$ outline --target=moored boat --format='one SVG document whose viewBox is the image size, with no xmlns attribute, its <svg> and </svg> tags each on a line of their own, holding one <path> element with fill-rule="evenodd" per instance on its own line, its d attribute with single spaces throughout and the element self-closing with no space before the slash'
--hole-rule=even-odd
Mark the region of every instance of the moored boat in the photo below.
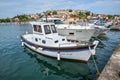
<svg viewBox="0 0 120 80">
<path fill-rule="evenodd" d="M 119 30 L 120 32 L 120 19 L 115 19 L 113 22 L 113 28 L 112 26 L 111 30 Z"/>
<path fill-rule="evenodd" d="M 55 23 L 57 30 L 58 34 L 63 35 L 61 36 L 66 36 L 67 38 L 67 39 L 71 40 L 75 40 L 80 42 L 83 41 L 89 42 L 89 41 L 94 34 L 95 30 L 95 29 L 93 26 L 92 28 L 93 24 L 92 26 L 86 25 L 74 24 L 63 24 L 64 22 L 58 18 L 46 18 L 48 19 L 44 18 L 41 20 L 44 22 L 46 22 L 46 19 L 48 23 L 49 22 Z"/>
<path fill-rule="evenodd" d="M 76 60 L 86 62 L 88 61 L 91 55 L 95 55 L 95 50 L 98 44 L 98 41 L 94 41 L 93 43 L 81 43 L 69 42 L 65 36 L 58 35 L 57 31 L 54 24 L 53 23 L 37 22 L 31 22 L 33 29 L 33 34 L 26 34 L 21 36 L 22 41 L 22 45 L 24 45 L 34 51 L 40 54 L 51 57 L 57 58 L 59 61 L 61 58 L 65 59 Z"/>
<path fill-rule="evenodd" d="M 88 20 L 88 24 L 90 25 L 94 25 L 95 31 L 94 35 L 92 36 L 95 37 L 96 37 L 102 34 L 106 34 L 112 27 L 112 22 L 109 22 L 105 21 L 101 18 L 91 18 L 89 19 Z"/>
</svg>

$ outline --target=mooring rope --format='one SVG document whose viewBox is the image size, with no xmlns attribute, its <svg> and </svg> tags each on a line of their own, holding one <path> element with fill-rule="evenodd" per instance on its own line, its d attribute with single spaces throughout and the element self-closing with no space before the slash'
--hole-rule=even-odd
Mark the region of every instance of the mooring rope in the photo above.
<svg viewBox="0 0 120 80">
<path fill-rule="evenodd" d="M 96 62 L 94 58 L 94 54 L 93 56 L 92 53 L 90 46 L 89 47 L 89 48 L 92 58 L 94 62 L 97 73 L 98 77 L 100 74 L 100 73 Z"/>
</svg>

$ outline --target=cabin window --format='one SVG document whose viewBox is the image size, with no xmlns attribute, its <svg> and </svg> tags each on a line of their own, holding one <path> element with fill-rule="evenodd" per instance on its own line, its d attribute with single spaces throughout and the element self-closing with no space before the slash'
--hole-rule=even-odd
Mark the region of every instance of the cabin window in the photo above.
<svg viewBox="0 0 120 80">
<path fill-rule="evenodd" d="M 74 33 L 69 33 L 69 35 L 74 35 Z"/>
<path fill-rule="evenodd" d="M 33 25 L 34 29 L 34 31 L 42 33 L 42 30 L 40 25 Z"/>
<path fill-rule="evenodd" d="M 39 39 L 35 38 L 35 41 L 38 42 L 38 40 Z"/>
<path fill-rule="evenodd" d="M 45 22 L 46 22 L 46 20 L 42 20 Z"/>
<path fill-rule="evenodd" d="M 62 39 L 62 41 L 65 41 L 65 39 Z"/>
<path fill-rule="evenodd" d="M 44 40 L 42 40 L 42 43 L 45 44 L 47 42 Z"/>
<path fill-rule="evenodd" d="M 57 33 L 55 26 L 56 25 L 51 25 L 51 28 L 53 33 Z"/>
<path fill-rule="evenodd" d="M 53 23 L 52 19 L 51 21 L 50 19 L 49 22 Z"/>
<path fill-rule="evenodd" d="M 48 25 L 44 25 L 45 34 L 50 34 L 51 32 L 50 26 Z"/>
<path fill-rule="evenodd" d="M 34 29 L 34 31 L 37 31 L 37 29 L 36 25 L 33 25 Z"/>
<path fill-rule="evenodd" d="M 56 40 L 55 43 L 58 43 L 58 40 Z"/>
</svg>

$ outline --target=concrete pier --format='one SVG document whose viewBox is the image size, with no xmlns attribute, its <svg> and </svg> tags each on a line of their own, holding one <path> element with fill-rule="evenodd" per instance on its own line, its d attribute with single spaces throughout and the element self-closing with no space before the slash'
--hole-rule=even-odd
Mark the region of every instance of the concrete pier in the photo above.
<svg viewBox="0 0 120 80">
<path fill-rule="evenodd" d="M 100 75 L 101 76 L 97 79 L 100 80 L 120 80 L 120 41 L 117 47 L 113 53 L 113 54 L 108 62 Z"/>
</svg>

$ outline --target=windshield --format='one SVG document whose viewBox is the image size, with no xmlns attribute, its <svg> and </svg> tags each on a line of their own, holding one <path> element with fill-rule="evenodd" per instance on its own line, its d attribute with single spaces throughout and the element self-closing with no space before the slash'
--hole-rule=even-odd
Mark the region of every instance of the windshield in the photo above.
<svg viewBox="0 0 120 80">
<path fill-rule="evenodd" d="M 98 21 L 94 24 L 96 25 L 103 26 L 106 24 L 106 21 L 104 21 L 100 20 L 102 21 Z"/>
<path fill-rule="evenodd" d="M 57 24 L 62 24 L 64 23 L 60 20 L 54 20 L 54 23 Z"/>
<path fill-rule="evenodd" d="M 88 19 L 89 24 L 90 23 L 94 23 L 98 21 L 103 21 L 103 19 L 99 18 L 92 18 Z"/>
<path fill-rule="evenodd" d="M 50 34 L 51 33 L 50 26 L 48 25 L 44 25 L 45 34 Z"/>
<path fill-rule="evenodd" d="M 57 33 L 55 26 L 56 25 L 51 25 L 51 28 L 53 33 Z"/>
</svg>

